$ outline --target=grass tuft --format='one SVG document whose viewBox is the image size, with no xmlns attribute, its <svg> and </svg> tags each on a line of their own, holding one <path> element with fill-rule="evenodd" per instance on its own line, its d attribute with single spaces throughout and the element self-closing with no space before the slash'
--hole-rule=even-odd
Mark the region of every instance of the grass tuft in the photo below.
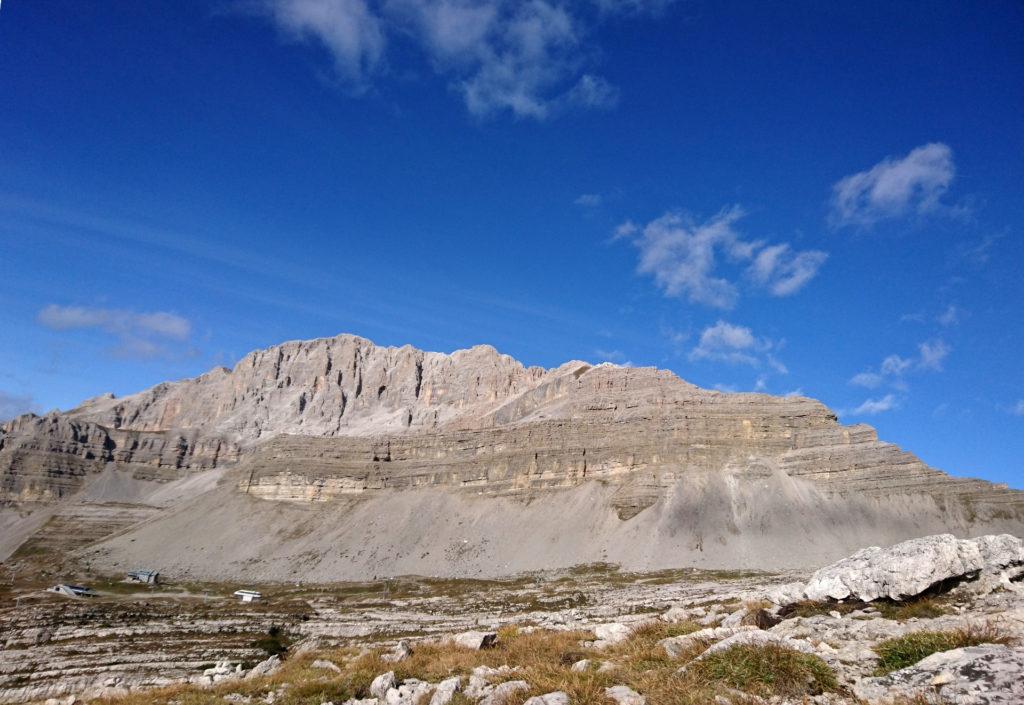
<svg viewBox="0 0 1024 705">
<path fill-rule="evenodd" d="M 692 664 L 687 670 L 688 675 L 711 684 L 722 684 L 761 697 L 781 696 L 786 697 L 799 697 L 807 695 L 816 695 L 837 690 L 838 684 L 835 675 L 829 666 L 819 657 L 783 647 L 771 645 L 758 646 L 746 645 L 736 645 L 726 650 L 711 654 Z"/>
<path fill-rule="evenodd" d="M 923 631 L 913 632 L 900 637 L 884 640 L 873 648 L 881 660 L 874 675 L 884 675 L 908 667 L 937 652 L 983 644 L 1009 644 L 1013 639 L 1003 632 L 989 625 L 944 631 Z"/>
</svg>

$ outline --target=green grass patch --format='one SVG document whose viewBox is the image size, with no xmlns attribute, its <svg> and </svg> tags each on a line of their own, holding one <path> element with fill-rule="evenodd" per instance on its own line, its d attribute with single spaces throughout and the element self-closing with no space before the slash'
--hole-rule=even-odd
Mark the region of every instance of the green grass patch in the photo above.
<svg viewBox="0 0 1024 705">
<path fill-rule="evenodd" d="M 923 631 L 913 632 L 900 637 L 884 640 L 873 648 L 881 660 L 874 675 L 884 675 L 913 665 L 934 653 L 981 644 L 1008 644 L 1013 640 L 1001 631 L 990 626 L 942 631 Z"/>
<path fill-rule="evenodd" d="M 691 665 L 687 670 L 687 675 L 712 684 L 722 684 L 761 697 L 781 696 L 786 697 L 800 697 L 838 690 L 838 683 L 832 670 L 824 661 L 816 656 L 777 646 L 736 645 L 726 650 L 711 654 Z"/>
</svg>

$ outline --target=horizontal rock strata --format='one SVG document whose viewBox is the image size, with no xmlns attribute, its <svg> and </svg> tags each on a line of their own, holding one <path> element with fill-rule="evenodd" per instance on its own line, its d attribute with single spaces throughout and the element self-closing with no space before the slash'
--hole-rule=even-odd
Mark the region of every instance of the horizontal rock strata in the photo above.
<svg viewBox="0 0 1024 705">
<path fill-rule="evenodd" d="M 428 490 L 529 502 L 578 489 L 600 499 L 593 520 L 631 521 L 651 507 L 660 530 L 702 550 L 705 542 L 729 543 L 736 532 L 752 530 L 752 516 L 764 516 L 759 531 L 777 542 L 794 540 L 792 526 L 812 527 L 865 525 L 858 539 L 890 543 L 924 533 L 1023 532 L 1024 493 L 982 481 L 949 477 L 889 443 L 882 443 L 869 425 L 842 426 L 827 407 L 809 398 L 725 393 L 700 389 L 663 370 L 571 362 L 554 369 L 529 368 L 487 346 L 445 354 L 376 346 L 352 335 L 328 339 L 288 343 L 247 355 L 231 370 L 219 368 L 189 381 L 166 383 L 122 399 L 104 395 L 63 414 L 20 417 L 0 428 L 0 504 L 45 505 L 90 492 L 91 478 L 113 468 L 138 480 L 169 482 L 214 470 L 232 469 L 233 492 L 261 501 L 251 511 L 272 503 L 320 505 L 366 501 L 395 492 Z M 857 544 L 846 541 L 831 554 L 815 553 L 813 560 L 836 557 Z M 403 506 L 424 506 L 433 500 L 402 500 Z M 810 512 L 803 522 L 786 517 L 794 512 Z M 580 488 L 592 484 L 602 487 L 595 495 Z M 601 555 L 599 545 L 578 553 Z M 481 511 L 474 507 L 461 519 L 469 520 Z"/>
</svg>

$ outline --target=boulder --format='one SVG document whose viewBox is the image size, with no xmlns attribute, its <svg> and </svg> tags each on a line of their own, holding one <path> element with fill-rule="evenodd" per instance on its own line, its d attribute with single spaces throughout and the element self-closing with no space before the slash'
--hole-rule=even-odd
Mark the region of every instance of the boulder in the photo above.
<svg viewBox="0 0 1024 705">
<path fill-rule="evenodd" d="M 369 689 L 372 696 L 380 700 L 384 700 L 388 691 L 396 687 L 397 683 L 394 671 L 389 672 L 379 675 L 372 681 Z"/>
<path fill-rule="evenodd" d="M 417 679 L 405 679 L 402 684 L 387 690 L 384 698 L 386 705 L 416 705 L 424 695 L 432 689 L 431 684 Z"/>
<path fill-rule="evenodd" d="M 243 678 L 249 680 L 261 677 L 269 676 L 275 673 L 281 666 L 281 658 L 277 655 L 273 655 L 255 665 Z"/>
<path fill-rule="evenodd" d="M 703 642 L 718 642 L 739 633 L 757 630 L 754 626 L 740 626 L 738 627 L 718 627 L 702 629 L 687 635 L 665 638 L 657 643 L 665 649 L 669 657 L 676 658 L 697 644 Z"/>
<path fill-rule="evenodd" d="M 341 673 L 341 668 L 332 662 L 324 659 L 316 659 L 311 663 L 311 667 L 314 668 L 332 671 L 336 673 Z"/>
<path fill-rule="evenodd" d="M 748 609 L 744 607 L 731 613 L 723 619 L 720 626 L 729 628 L 740 626 L 748 613 Z"/>
<path fill-rule="evenodd" d="M 388 662 L 400 662 L 410 657 L 414 653 L 408 642 L 404 640 L 400 640 L 392 649 L 390 652 L 381 657 L 382 660 Z"/>
<path fill-rule="evenodd" d="M 494 632 L 468 631 L 453 636 L 452 641 L 462 646 L 476 650 L 484 649 L 493 646 L 497 639 L 497 634 Z"/>
<path fill-rule="evenodd" d="M 617 685 L 605 689 L 605 696 L 613 700 L 619 705 L 645 705 L 646 701 L 645 697 L 625 685 Z"/>
<path fill-rule="evenodd" d="M 920 694 L 932 698 L 937 702 L 955 703 L 959 705 L 1018 705 L 1024 701 L 1024 649 L 998 645 L 981 645 L 936 653 L 909 667 L 881 677 L 863 679 L 854 684 L 854 694 L 870 705 L 881 705 L 900 698 L 911 698 Z"/>
<path fill-rule="evenodd" d="M 526 700 L 523 705 L 569 705 L 570 700 L 568 694 L 562 691 L 557 691 L 546 694 L 532 697 Z"/>
<path fill-rule="evenodd" d="M 480 701 L 480 705 L 502 705 L 515 693 L 521 691 L 529 690 L 530 686 L 526 681 L 519 680 L 505 682 L 497 685 Z"/>
<path fill-rule="evenodd" d="M 448 705 L 453 698 L 455 693 L 461 689 L 461 685 L 462 679 L 458 675 L 450 678 L 443 680 L 438 684 L 433 693 L 430 700 L 429 705 Z"/>
<path fill-rule="evenodd" d="M 606 623 L 594 626 L 594 632 L 597 639 L 596 646 L 605 646 L 615 644 L 624 641 L 629 637 L 633 630 L 631 626 L 621 623 Z"/>
<path fill-rule="evenodd" d="M 993 535 L 967 540 L 959 540 L 951 534 L 942 534 L 906 541 L 887 548 L 872 547 L 861 550 L 851 556 L 815 572 L 804 589 L 807 598 L 813 600 L 842 600 L 852 597 L 867 601 L 883 598 L 899 600 L 917 595 L 944 581 L 973 577 L 982 572 L 999 571 L 1009 566 L 1024 563 L 1024 542 L 1010 535 Z"/>
<path fill-rule="evenodd" d="M 791 582 L 776 587 L 768 591 L 765 596 L 767 600 L 778 606 L 783 606 L 799 602 L 807 598 L 804 592 L 806 584 L 802 582 Z"/>
</svg>

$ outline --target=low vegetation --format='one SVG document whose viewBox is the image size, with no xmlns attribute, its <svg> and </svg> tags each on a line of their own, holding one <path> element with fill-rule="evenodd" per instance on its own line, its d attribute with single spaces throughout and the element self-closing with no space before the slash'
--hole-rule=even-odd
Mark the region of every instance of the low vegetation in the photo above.
<svg viewBox="0 0 1024 705">
<path fill-rule="evenodd" d="M 263 651 L 268 656 L 281 655 L 288 651 L 291 640 L 281 627 L 275 625 L 270 627 L 265 635 L 254 641 L 253 646 Z"/>
<path fill-rule="evenodd" d="M 837 612 L 843 616 L 862 609 L 872 609 L 884 618 L 902 622 L 913 618 L 928 619 L 950 614 L 951 610 L 946 600 L 941 597 L 930 596 L 903 601 L 878 600 L 868 603 L 855 600 L 841 602 L 819 601 L 803 601 L 786 606 L 781 614 L 784 618 L 795 617 L 809 617 Z"/>
<path fill-rule="evenodd" d="M 983 644 L 1008 644 L 1013 640 L 1001 631 L 991 626 L 985 626 L 942 631 L 923 631 L 913 632 L 900 637 L 884 640 L 873 648 L 881 659 L 875 675 L 884 675 L 911 666 L 934 653 Z"/>
<path fill-rule="evenodd" d="M 723 651 L 712 654 L 695 663 L 687 672 L 709 683 L 723 683 L 734 688 L 763 697 L 778 695 L 793 697 L 818 694 L 839 689 L 834 672 L 824 661 L 816 656 L 777 646 L 760 646 L 738 645 Z"/>
<path fill-rule="evenodd" d="M 726 694 L 737 704 L 737 690 L 755 696 L 803 696 L 837 689 L 835 676 L 821 659 L 780 647 L 741 646 L 708 656 L 679 671 L 708 646 L 697 643 L 689 652 L 671 659 L 657 643 L 663 638 L 688 634 L 699 628 L 697 624 L 653 622 L 637 629 L 627 640 L 601 650 L 589 646 L 595 635 L 587 632 L 504 628 L 495 647 L 479 652 L 447 642 L 417 642 L 411 656 L 395 664 L 384 660 L 385 650 L 358 651 L 351 647 L 287 658 L 281 670 L 269 678 L 224 682 L 209 690 L 183 686 L 132 694 L 115 705 L 224 705 L 223 697 L 231 693 L 249 696 L 258 704 L 269 691 L 277 693 L 274 705 L 313 705 L 369 697 L 370 682 L 379 674 L 393 670 L 399 680 L 415 678 L 435 683 L 454 675 L 468 676 L 476 666 L 511 666 L 517 670 L 504 678 L 528 681 L 531 690 L 515 694 L 505 705 L 520 705 L 530 696 L 561 690 L 568 694 L 573 705 L 615 705 L 604 695 L 607 687 L 623 684 L 646 696 L 648 705 L 701 705 L 715 701 L 715 695 Z M 341 668 L 339 673 L 311 666 L 314 659 L 327 659 Z M 451 705 L 473 705 L 470 700 L 459 694 Z M 587 668 L 573 670 L 573 665 L 584 659 L 591 661 Z"/>
</svg>

